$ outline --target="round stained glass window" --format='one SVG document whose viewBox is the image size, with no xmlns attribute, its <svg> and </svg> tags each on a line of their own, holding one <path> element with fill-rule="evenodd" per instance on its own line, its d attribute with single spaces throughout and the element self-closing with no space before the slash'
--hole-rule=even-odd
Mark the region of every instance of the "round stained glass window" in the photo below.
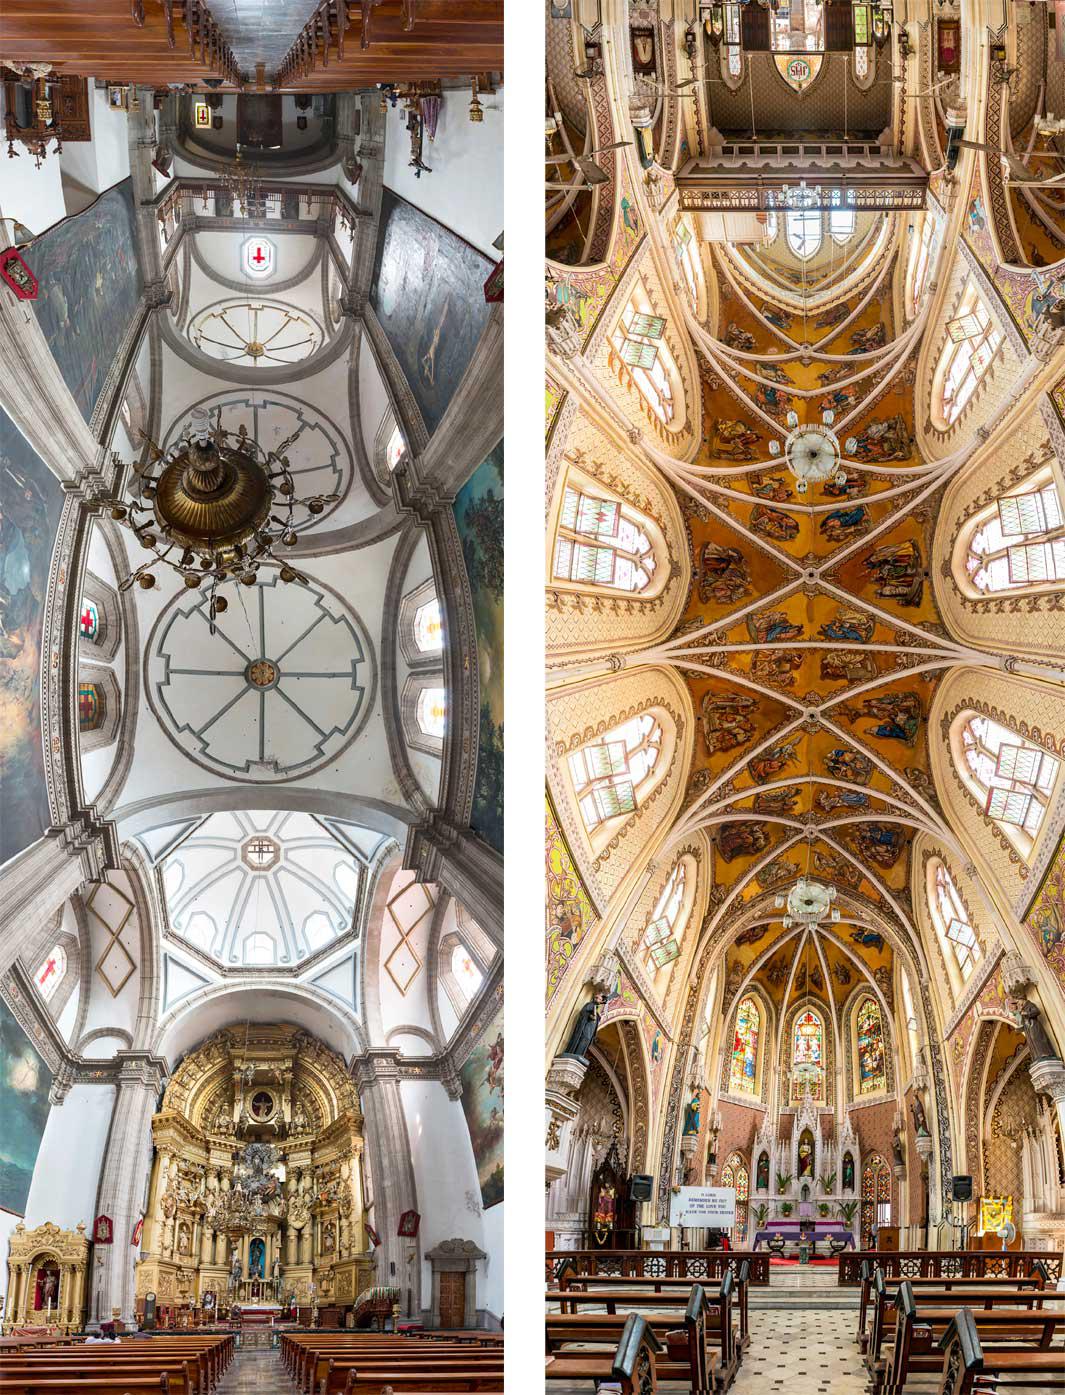
<svg viewBox="0 0 1065 1395">
<path fill-rule="evenodd" d="M 811 75 L 811 69 L 808 61 L 802 58 L 792 58 L 787 65 L 787 76 L 792 82 L 799 83 L 807 81 Z"/>
</svg>

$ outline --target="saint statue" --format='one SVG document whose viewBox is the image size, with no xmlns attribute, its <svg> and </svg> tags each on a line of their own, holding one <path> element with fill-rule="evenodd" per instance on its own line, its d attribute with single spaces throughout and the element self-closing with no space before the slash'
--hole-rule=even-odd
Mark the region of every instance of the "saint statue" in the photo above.
<svg viewBox="0 0 1065 1395">
<path fill-rule="evenodd" d="M 1054 1058 L 1058 1055 L 1051 1041 L 1038 1006 L 1030 1001 L 1025 1001 L 1020 1010 L 1021 1026 L 1027 1041 L 1032 1060 L 1037 1061 Z"/>
<path fill-rule="evenodd" d="M 563 1055 L 576 1057 L 583 1060 L 587 1058 L 587 1052 L 595 1038 L 606 999 L 606 995 L 596 994 L 582 1008 L 573 1027 Z"/>
<path fill-rule="evenodd" d="M 279 1255 L 275 1254 L 271 1267 L 271 1280 L 275 1295 L 275 1299 L 279 1299 L 281 1290 L 281 1263 Z"/>
<path fill-rule="evenodd" d="M 924 1105 L 919 1094 L 915 1094 L 912 1103 L 912 1112 L 916 1136 L 921 1137 L 928 1137 L 929 1133 Z"/>
<path fill-rule="evenodd" d="M 693 1136 L 698 1134 L 700 1125 L 700 1093 L 697 1088 L 685 1108 L 683 1132 L 685 1136 Z"/>
<path fill-rule="evenodd" d="M 769 1158 L 767 1153 L 763 1151 L 759 1156 L 757 1165 L 756 1184 L 756 1189 L 760 1191 L 768 1191 L 769 1185 Z"/>
<path fill-rule="evenodd" d="M 813 1177 L 814 1159 L 813 1147 L 809 1137 L 804 1135 L 800 1140 L 798 1151 L 798 1176 L 803 1177 Z"/>
<path fill-rule="evenodd" d="M 897 1167 L 903 1167 L 905 1159 L 901 1132 L 897 1127 L 892 1134 L 892 1149 L 894 1162 Z"/>
<path fill-rule="evenodd" d="M 844 1155 L 842 1171 L 842 1187 L 845 1192 L 853 1191 L 854 1187 L 855 1177 L 853 1155 L 849 1152 Z"/>
<path fill-rule="evenodd" d="M 231 1258 L 229 1280 L 229 1288 L 236 1289 L 239 1285 L 241 1281 L 243 1272 L 239 1249 L 235 1244 L 231 1250 Z"/>
</svg>

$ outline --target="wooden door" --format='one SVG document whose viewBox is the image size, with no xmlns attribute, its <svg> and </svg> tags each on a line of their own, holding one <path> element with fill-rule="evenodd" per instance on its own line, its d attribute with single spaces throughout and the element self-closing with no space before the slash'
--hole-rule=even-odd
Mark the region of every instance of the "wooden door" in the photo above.
<svg viewBox="0 0 1065 1395">
<path fill-rule="evenodd" d="M 440 1275 L 440 1326 L 445 1329 L 456 1329 L 466 1326 L 465 1301 L 465 1292 L 466 1276 L 462 1271 L 442 1271 Z"/>
</svg>

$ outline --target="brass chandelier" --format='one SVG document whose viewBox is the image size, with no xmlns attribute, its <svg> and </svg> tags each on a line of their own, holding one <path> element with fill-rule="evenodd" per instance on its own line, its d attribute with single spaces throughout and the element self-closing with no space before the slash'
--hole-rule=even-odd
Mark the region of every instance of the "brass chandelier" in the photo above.
<svg viewBox="0 0 1065 1395">
<path fill-rule="evenodd" d="M 252 587 L 262 564 L 276 563 L 282 583 L 306 582 L 306 577 L 278 557 L 275 548 L 296 546 L 300 531 L 341 496 L 335 493 L 297 498 L 289 457 L 283 453 L 291 437 L 272 451 L 264 451 L 241 424 L 236 432 L 223 428 L 219 417 L 212 427 L 205 411 L 194 411 L 189 431 L 164 452 L 142 432 L 150 450 L 146 464 L 133 467 L 136 475 L 128 498 L 112 497 L 103 501 L 113 519 L 126 528 L 151 556 L 122 580 L 118 588 L 124 592 L 135 584 L 148 591 L 158 584 L 154 569 L 163 564 L 180 574 L 187 589 L 209 588 L 209 617 L 213 633 L 215 618 L 228 609 L 228 600 L 218 589 L 228 582 Z"/>
</svg>

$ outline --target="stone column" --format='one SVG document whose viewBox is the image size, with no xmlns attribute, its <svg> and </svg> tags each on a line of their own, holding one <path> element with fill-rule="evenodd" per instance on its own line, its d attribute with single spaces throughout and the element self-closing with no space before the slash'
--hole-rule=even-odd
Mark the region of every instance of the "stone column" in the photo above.
<svg viewBox="0 0 1065 1395">
<path fill-rule="evenodd" d="M 1059 1058 L 1051 1057 L 1031 1062 L 1028 1067 L 1031 1080 L 1036 1091 L 1049 1097 L 1055 1109 L 1062 1138 L 1065 1139 L 1065 1063 Z"/>
<path fill-rule="evenodd" d="M 375 1282 L 379 1284 L 401 1284 L 407 1271 L 408 1243 L 396 1235 L 399 1218 L 405 1211 L 418 1208 L 410 1145 L 400 1093 L 397 1051 L 374 1049 L 355 1059 L 352 1065 L 364 1114 L 364 1133 L 374 1185 L 374 1226 L 383 1241 L 375 1254 L 376 1269 Z M 421 1295 L 408 1289 L 401 1301 L 401 1313 L 410 1317 L 421 1310 Z M 410 1272 L 416 1276 L 421 1272 L 417 1258 Z"/>
<path fill-rule="evenodd" d="M 109 1315 L 113 1306 L 120 1309 L 123 1322 L 134 1323 L 134 1263 L 138 1253 L 129 1241 L 140 1213 L 151 1162 L 151 1121 L 166 1072 L 165 1061 L 147 1052 L 117 1052 L 115 1059 L 118 1068 L 117 1093 L 100 1181 L 96 1211 L 113 1219 L 114 1244 L 95 1249 L 96 1267 L 93 1277 L 94 1293 L 90 1295 L 90 1312 Z"/>
<path fill-rule="evenodd" d="M 299 1232 L 290 1225 L 286 1228 L 285 1261 L 286 1265 L 293 1266 L 297 1263 L 297 1251 Z"/>
</svg>

